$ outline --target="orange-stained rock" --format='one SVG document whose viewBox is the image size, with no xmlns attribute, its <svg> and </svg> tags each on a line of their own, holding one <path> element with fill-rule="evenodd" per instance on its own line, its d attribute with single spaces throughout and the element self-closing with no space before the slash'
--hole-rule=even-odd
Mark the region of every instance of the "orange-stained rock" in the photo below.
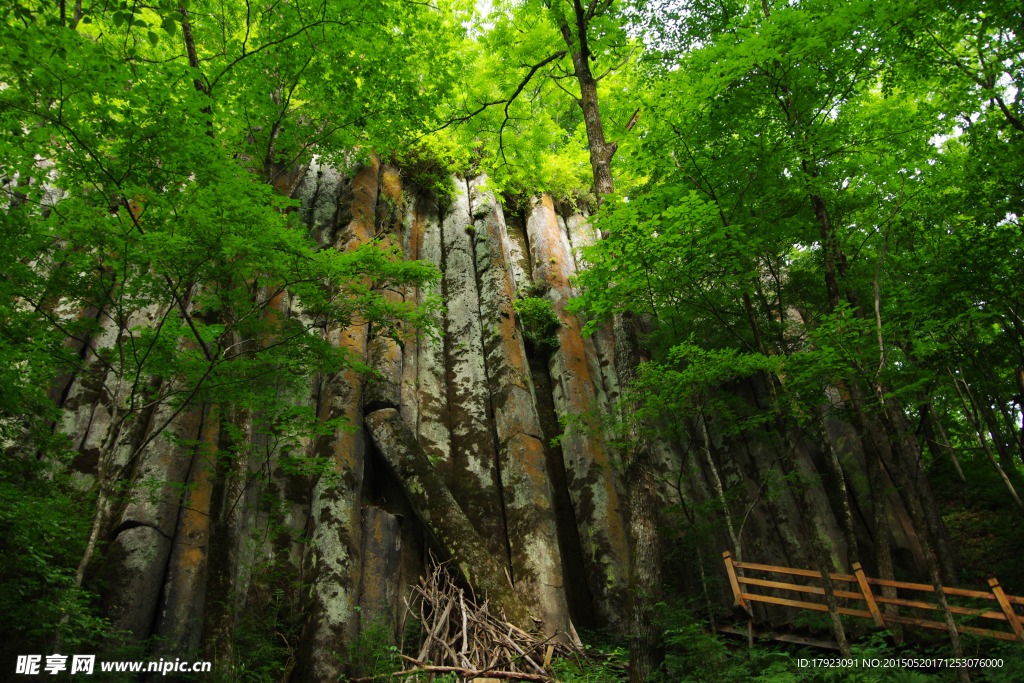
<svg viewBox="0 0 1024 683">
<path fill-rule="evenodd" d="M 155 652 L 165 655 L 186 655 L 199 651 L 203 623 L 209 541 L 212 482 L 216 469 L 216 455 L 220 430 L 220 410 L 216 405 L 205 410 L 199 444 L 195 446 L 187 481 L 188 487 L 183 495 L 170 555 L 167 574 L 154 634 L 159 640 Z"/>
<path fill-rule="evenodd" d="M 470 181 L 472 213 L 475 217 L 475 257 L 486 372 L 498 448 L 499 468 L 515 588 L 549 635 L 569 633 L 569 614 L 563 577 L 551 479 L 547 471 L 537 408 L 522 334 L 516 323 L 513 305 L 514 289 L 508 262 L 508 242 L 502 210 L 492 193 L 480 191 L 483 177 Z"/>
<path fill-rule="evenodd" d="M 367 412 L 386 407 L 400 408 L 401 404 L 401 388 L 404 371 L 405 353 L 396 340 L 388 335 L 385 328 L 379 327 L 370 330 L 367 361 L 377 374 L 366 383 L 364 406 Z M 378 216 L 375 220 L 377 225 L 378 243 L 383 247 L 402 246 L 404 210 L 401 179 L 398 169 L 387 164 L 381 171 L 381 186 L 378 204 Z M 400 304 L 407 300 L 407 295 L 415 296 L 415 288 L 400 288 L 380 291 L 391 304 Z"/>
<path fill-rule="evenodd" d="M 621 483 L 613 456 L 603 440 L 600 418 L 602 408 L 597 378 L 592 373 L 590 359 L 596 355 L 590 342 L 582 337 L 580 320 L 565 312 L 566 303 L 572 295 L 569 277 L 574 267 L 572 254 L 567 247 L 550 197 L 545 195 L 534 206 L 527 223 L 535 283 L 547 285 L 547 295 L 562 324 L 559 334 L 559 347 L 552 355 L 549 366 L 556 410 L 563 415 L 572 415 L 583 422 L 566 433 L 562 442 L 568 485 L 579 523 L 587 573 L 598 619 L 617 630 L 625 629 L 627 620 L 629 548 Z"/>
<path fill-rule="evenodd" d="M 402 551 L 402 522 L 400 518 L 376 507 L 365 507 L 362 512 L 362 568 L 359 600 L 360 612 L 360 631 L 367 635 L 371 630 L 383 635 L 387 644 L 393 644 L 402 600 L 398 592 L 401 569 Z"/>
<path fill-rule="evenodd" d="M 338 656 L 342 657 L 358 632 L 358 591 L 360 576 L 360 497 L 365 461 L 365 436 L 362 430 L 343 429 L 317 440 L 316 454 L 333 462 L 336 478 L 321 479 L 314 488 L 311 505 L 312 551 L 309 561 L 312 604 L 299 656 L 298 666 L 302 680 L 314 683 L 334 683 L 344 671 Z M 374 155 L 369 164 L 359 169 L 353 181 L 348 224 L 336 230 L 334 249 L 353 250 L 373 237 L 375 213 L 378 198 L 379 162 Z M 358 428 L 362 422 L 363 378 L 355 371 L 343 370 L 325 379 L 321 388 L 320 419 L 346 418 L 348 426 Z M 327 334 L 332 345 L 346 349 L 361 359 L 366 358 L 368 329 L 365 323 L 342 329 L 330 329 Z"/>
</svg>

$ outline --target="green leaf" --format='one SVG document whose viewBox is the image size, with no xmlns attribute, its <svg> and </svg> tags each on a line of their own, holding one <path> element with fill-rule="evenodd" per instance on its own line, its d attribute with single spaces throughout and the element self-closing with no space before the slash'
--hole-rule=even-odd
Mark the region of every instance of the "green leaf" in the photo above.
<svg viewBox="0 0 1024 683">
<path fill-rule="evenodd" d="M 159 42 L 159 37 L 155 32 L 150 31 L 147 36 L 149 41 L 151 45 L 155 47 Z"/>
<path fill-rule="evenodd" d="M 166 31 L 173 36 L 176 31 L 177 25 L 175 21 L 169 18 L 165 18 L 162 22 L 162 28 Z"/>
</svg>

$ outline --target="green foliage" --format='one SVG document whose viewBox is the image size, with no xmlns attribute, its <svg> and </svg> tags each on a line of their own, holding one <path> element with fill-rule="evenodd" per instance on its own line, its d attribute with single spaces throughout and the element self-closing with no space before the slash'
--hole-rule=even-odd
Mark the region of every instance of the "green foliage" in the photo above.
<svg viewBox="0 0 1024 683">
<path fill-rule="evenodd" d="M 400 168 L 404 176 L 416 186 L 420 191 L 436 198 L 442 211 L 446 209 L 455 193 L 453 176 L 466 173 L 469 169 L 470 160 L 467 150 L 442 132 L 426 136 L 416 146 L 393 154 L 388 160 Z"/>
<path fill-rule="evenodd" d="M 357 677 L 378 676 L 384 677 L 402 669 L 403 662 L 400 648 L 392 643 L 394 638 L 393 628 L 385 623 L 367 623 L 362 625 L 357 639 L 352 645 L 348 654 L 351 669 Z"/>
<path fill-rule="evenodd" d="M 527 296 L 515 299 L 513 304 L 523 328 L 527 345 L 529 349 L 536 353 L 545 354 L 549 353 L 558 347 L 559 343 L 558 334 L 562 324 L 552 306 L 550 299 L 539 296 Z"/>
<path fill-rule="evenodd" d="M 311 374 L 366 369 L 362 361 L 329 342 L 330 334 L 355 322 L 371 322 L 396 338 L 436 333 L 437 299 L 420 308 L 388 301 L 382 290 L 436 280 L 432 266 L 406 262 L 399 250 L 373 242 L 355 250 L 312 240 L 289 184 L 312 158 L 350 172 L 374 150 L 403 149 L 433 122 L 433 108 L 452 91 L 460 63 L 466 5 L 456 2 L 430 6 L 396 1 L 362 7 L 345 0 L 298 0 L 260 9 L 241 2 L 121 3 L 77 6 L 25 0 L 0 9 L 0 177 L 5 191 L 0 211 L 0 455 L 4 565 L 0 603 L 9 616 L 3 627 L 4 640 L 23 648 L 50 642 L 58 629 L 68 651 L 92 644 L 107 626 L 95 616 L 92 594 L 76 586 L 75 574 L 91 532 L 98 532 L 112 496 L 142 496 L 167 482 L 132 482 L 129 476 L 141 448 L 123 454 L 134 426 L 155 416 L 148 439 L 174 439 L 171 416 L 217 404 L 225 415 L 258 415 L 253 430 L 284 475 L 319 476 L 327 472 L 325 457 L 309 457 L 299 445 L 318 435 L 348 428 L 341 420 L 321 421 L 301 398 Z M 62 432 L 74 405 L 57 410 L 70 377 L 82 400 L 104 406 L 112 424 L 88 458 L 68 472 Z M 244 627 L 239 642 L 252 653 L 243 677 L 279 680 L 282 640 L 271 631 L 272 618 L 248 646 Z M 460 157 L 442 142 L 427 143 L 424 168 L 413 170 L 433 182 Z M 254 453 L 226 426 L 220 467 Z"/>
<path fill-rule="evenodd" d="M 34 458 L 4 458 L 0 473 L 0 608 L 5 616 L 1 631 L 4 655 L 24 654 L 26 648 L 39 643 L 53 645 L 58 631 L 67 649 L 95 648 L 109 630 L 109 623 L 93 611 L 94 594 L 76 586 L 74 571 L 83 549 L 83 540 L 87 532 L 91 499 L 73 491 L 73 475 L 63 470 L 69 456 L 64 452 L 61 457 L 38 461 Z"/>
<path fill-rule="evenodd" d="M 606 631 L 591 632 L 585 631 L 581 635 L 584 641 L 583 656 L 573 659 L 557 659 L 552 662 L 552 669 L 557 680 L 563 683 L 621 683 L 628 679 L 626 664 L 628 660 L 628 647 L 624 638 Z"/>
</svg>

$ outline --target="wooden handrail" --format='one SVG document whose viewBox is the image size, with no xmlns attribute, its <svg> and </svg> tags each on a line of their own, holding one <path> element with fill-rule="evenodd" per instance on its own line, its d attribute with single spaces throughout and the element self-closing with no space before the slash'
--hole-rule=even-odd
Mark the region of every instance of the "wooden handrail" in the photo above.
<svg viewBox="0 0 1024 683">
<path fill-rule="evenodd" d="M 873 620 L 879 628 L 889 622 L 943 630 L 948 630 L 944 622 L 902 616 L 898 614 L 883 614 L 878 608 L 879 603 L 926 610 L 939 611 L 940 607 L 934 603 L 875 595 L 871 585 L 934 593 L 936 589 L 932 585 L 867 578 L 859 563 L 853 563 L 854 575 L 830 574 L 831 580 L 852 583 L 858 591 L 835 590 L 835 597 L 865 602 L 868 610 L 839 607 L 839 613 Z M 821 580 L 822 575 L 819 571 L 735 561 L 727 550 L 723 555 L 737 606 L 750 615 L 750 603 L 759 602 L 786 606 L 822 612 L 828 610 L 827 605 L 747 592 L 743 587 L 751 586 L 824 596 L 823 588 L 779 581 L 739 576 L 735 570 L 749 570 L 812 578 Z M 959 632 L 1018 642 L 1024 645 L 1024 619 L 1014 611 L 1013 604 L 1024 605 L 1024 598 L 1005 594 L 996 579 L 989 579 L 990 592 L 944 587 L 943 592 L 947 595 L 989 600 L 999 603 L 1001 611 L 962 607 L 950 605 L 952 613 L 974 616 L 1009 623 L 1013 633 L 968 626 L 956 626 Z M 748 619 L 748 634 L 753 632 L 752 619 Z"/>
</svg>

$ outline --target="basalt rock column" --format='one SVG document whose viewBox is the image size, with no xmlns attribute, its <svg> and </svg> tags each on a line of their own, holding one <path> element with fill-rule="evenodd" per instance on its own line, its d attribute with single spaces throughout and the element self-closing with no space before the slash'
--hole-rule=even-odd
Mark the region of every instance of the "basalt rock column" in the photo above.
<svg viewBox="0 0 1024 683">
<path fill-rule="evenodd" d="M 360 630 L 363 634 L 377 630 L 391 645 L 396 635 L 396 626 L 403 596 L 399 595 L 402 553 L 402 522 L 400 518 L 376 507 L 367 507 L 363 509 L 362 530 L 362 570 L 359 602 L 361 626 Z"/>
<path fill-rule="evenodd" d="M 451 459 L 450 415 L 445 374 L 445 340 L 419 333 L 415 350 L 416 359 L 415 391 L 405 403 L 416 402 L 416 423 L 409 422 L 411 428 L 415 424 L 418 443 L 428 455 L 439 463 L 449 463 Z M 418 232 L 419 258 L 441 270 L 443 266 L 442 239 L 442 230 L 435 203 L 430 200 L 417 203 L 417 211 L 421 211 L 421 227 Z M 416 292 L 418 306 L 423 306 L 429 297 L 442 294 L 442 282 L 435 282 L 422 287 Z M 409 412 L 403 408 L 403 417 Z"/>
<path fill-rule="evenodd" d="M 215 457 L 220 429 L 220 410 L 216 405 L 205 409 L 199 443 L 193 455 L 187 482 L 188 486 L 182 498 L 169 561 L 161 608 L 157 616 L 155 635 L 159 638 L 157 650 L 159 654 L 192 654 L 199 649 L 203 623 L 210 533 L 210 515 L 213 481 L 216 465 Z"/>
<path fill-rule="evenodd" d="M 601 388 L 602 408 L 610 414 L 619 396 L 618 378 L 615 365 L 614 337 L 610 320 L 597 328 L 590 337 L 595 353 L 589 358 L 595 382 L 599 379 Z M 583 249 L 593 245 L 599 238 L 598 233 L 585 216 L 577 213 L 564 220 L 565 233 L 573 255 L 573 270 L 585 267 L 582 257 Z"/>
<path fill-rule="evenodd" d="M 466 181 L 457 178 L 458 191 L 442 226 L 444 266 L 444 295 L 447 308 L 445 323 L 445 345 L 448 405 L 451 430 L 451 460 L 441 463 L 448 487 L 496 559 L 507 565 L 509 553 L 506 537 L 497 467 L 496 446 L 488 409 L 489 398 L 474 260 L 475 229 L 470 211 Z"/>
<path fill-rule="evenodd" d="M 314 488 L 311 507 L 312 543 L 309 580 L 312 585 L 313 605 L 306 626 L 299 657 L 300 679 L 314 683 L 334 683 L 342 673 L 340 659 L 358 633 L 358 594 L 360 575 L 360 501 L 366 445 L 362 431 L 340 430 L 318 440 L 316 453 L 333 461 L 335 476 L 321 479 Z M 333 247 L 342 250 L 353 250 L 372 238 L 379 183 L 379 162 L 374 156 L 370 163 L 359 170 L 352 184 L 351 221 L 337 232 Z M 323 420 L 344 417 L 350 427 L 361 427 L 363 379 L 355 370 L 344 370 L 324 379 L 321 390 L 320 415 Z M 357 324 L 345 329 L 330 329 L 328 335 L 331 343 L 365 359 L 367 348 L 367 324 Z"/>
<path fill-rule="evenodd" d="M 103 576 L 106 586 L 104 594 L 105 610 L 115 629 L 130 631 L 137 640 L 150 636 L 179 514 L 180 483 L 184 481 L 190 466 L 193 447 L 180 446 L 171 441 L 171 434 L 185 442 L 198 438 L 202 415 L 198 410 L 186 411 L 175 417 L 173 407 L 165 405 L 154 412 L 151 426 L 158 427 L 170 421 L 167 433 L 155 436 L 145 449 L 133 477 L 134 482 L 158 481 L 156 491 L 135 490 L 122 511 L 108 550 Z"/>
<path fill-rule="evenodd" d="M 424 451 L 419 446 L 411 430 L 396 409 L 381 409 L 366 416 L 366 425 L 376 447 L 386 462 L 390 471 L 402 484 L 417 515 L 429 530 L 434 543 L 454 560 L 454 565 L 476 592 L 478 598 L 489 599 L 496 609 L 503 611 L 507 619 L 521 628 L 533 627 L 519 595 L 515 592 L 507 577 L 504 558 L 494 556 L 485 540 L 476 530 L 451 493 Z"/>
<path fill-rule="evenodd" d="M 470 182 L 471 207 L 475 218 L 475 259 L 486 370 L 497 443 L 502 490 L 511 556 L 512 576 L 517 591 L 549 635 L 569 633 L 569 618 L 554 508 L 554 493 L 545 461 L 544 446 L 523 338 L 515 320 L 513 284 L 508 266 L 507 238 L 502 210 L 492 194 L 479 192 L 480 178 Z"/>
<path fill-rule="evenodd" d="M 385 407 L 399 408 L 402 404 L 402 391 L 405 355 L 403 350 L 385 327 L 378 326 L 371 330 L 368 345 L 368 362 L 377 373 L 369 382 L 365 390 L 365 410 L 369 412 Z M 404 208 L 402 198 L 401 178 L 397 169 L 389 165 L 382 168 L 378 217 L 375 223 L 375 230 L 382 247 L 401 246 Z M 395 289 L 382 289 L 380 293 L 392 304 L 402 304 L 406 299 L 405 288 Z"/>
<path fill-rule="evenodd" d="M 553 354 L 549 364 L 556 410 L 562 415 L 572 415 L 583 421 L 565 434 L 562 444 L 569 488 L 579 524 L 588 579 L 594 598 L 597 618 L 618 631 L 626 628 L 627 584 L 629 561 L 628 537 L 620 502 L 622 497 L 621 486 L 612 456 L 602 437 L 599 417 L 601 412 L 600 397 L 588 358 L 595 354 L 592 344 L 582 337 L 580 323 L 576 316 L 567 314 L 564 308 L 572 294 L 568 280 L 572 255 L 563 245 L 563 239 L 551 198 L 545 194 L 534 206 L 528 220 L 527 227 L 533 265 L 534 283 L 547 285 L 547 294 L 562 324 L 559 334 L 559 347 Z"/>
</svg>

